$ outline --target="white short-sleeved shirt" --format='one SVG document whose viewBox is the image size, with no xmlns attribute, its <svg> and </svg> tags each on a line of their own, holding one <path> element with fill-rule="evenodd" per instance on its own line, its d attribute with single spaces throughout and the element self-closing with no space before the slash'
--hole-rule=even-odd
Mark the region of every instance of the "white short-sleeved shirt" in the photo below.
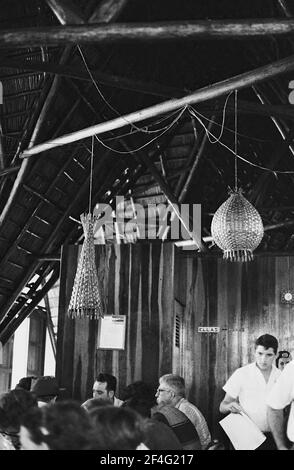
<svg viewBox="0 0 294 470">
<path fill-rule="evenodd" d="M 237 399 L 246 413 L 251 419 L 258 426 L 261 431 L 266 432 L 270 431 L 269 425 L 267 419 L 267 396 L 280 375 L 282 372 L 273 365 L 271 373 L 268 382 L 266 382 L 262 373 L 255 363 L 252 363 L 236 370 L 228 380 L 223 388 L 232 398 Z"/>
<path fill-rule="evenodd" d="M 291 407 L 287 427 L 287 434 L 290 441 L 294 442 L 294 359 L 285 366 L 285 367 L 276 383 L 268 396 L 267 401 L 268 406 L 274 409 L 282 409 L 291 403 Z"/>
</svg>

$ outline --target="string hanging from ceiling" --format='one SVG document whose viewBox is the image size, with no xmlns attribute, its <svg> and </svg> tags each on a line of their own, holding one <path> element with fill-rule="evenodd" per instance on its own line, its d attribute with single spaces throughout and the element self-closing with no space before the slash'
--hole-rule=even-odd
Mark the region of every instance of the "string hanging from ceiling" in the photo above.
<svg viewBox="0 0 294 470">
<path fill-rule="evenodd" d="M 91 213 L 92 199 L 93 171 L 94 137 L 93 135 L 92 140 L 91 160 L 90 179 L 89 202 L 88 213 L 81 214 L 80 218 L 83 227 L 84 235 L 84 241 L 82 246 L 72 292 L 71 298 L 68 309 L 68 316 L 72 318 L 83 318 L 98 319 L 104 316 L 103 311 L 103 304 L 100 289 L 95 258 L 94 231 L 94 225 L 98 218 Z"/>
<path fill-rule="evenodd" d="M 249 261 L 253 259 L 253 252 L 260 243 L 263 237 L 264 231 L 262 220 L 258 212 L 254 207 L 242 194 L 241 188 L 238 187 L 237 146 L 237 89 L 235 92 L 235 128 L 234 151 L 235 155 L 234 176 L 234 189 L 230 191 L 230 196 L 216 211 L 212 220 L 211 227 L 211 231 L 214 242 L 218 247 L 222 249 L 224 259 L 232 261 Z"/>
</svg>

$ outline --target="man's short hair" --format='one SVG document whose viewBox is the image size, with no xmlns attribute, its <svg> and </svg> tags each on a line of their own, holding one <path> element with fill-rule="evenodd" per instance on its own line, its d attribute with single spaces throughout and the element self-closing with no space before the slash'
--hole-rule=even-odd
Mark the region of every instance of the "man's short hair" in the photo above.
<svg viewBox="0 0 294 470">
<path fill-rule="evenodd" d="M 117 407 L 109 405 L 110 406 L 98 407 L 90 411 L 89 414 L 90 419 L 94 428 L 95 442 L 95 450 L 103 450 L 107 449 L 112 450 L 131 450 L 135 449 L 145 440 L 144 427 L 144 422 L 139 414 L 130 408 Z"/>
<path fill-rule="evenodd" d="M 110 405 L 109 400 L 104 399 L 100 398 L 90 398 L 81 404 L 82 407 L 88 412 L 95 408 L 102 406 L 108 406 Z"/>
<path fill-rule="evenodd" d="M 185 382 L 184 378 L 178 375 L 172 374 L 166 374 L 160 377 L 160 381 L 164 381 L 169 388 L 178 396 L 185 397 Z"/>
<path fill-rule="evenodd" d="M 255 347 L 259 346 L 259 345 L 264 347 L 266 349 L 272 348 L 273 349 L 275 354 L 277 353 L 278 347 L 278 342 L 277 338 L 269 334 L 265 334 L 261 336 L 255 341 Z"/>
<path fill-rule="evenodd" d="M 109 391 L 113 391 L 115 394 L 116 389 L 117 381 L 116 377 L 110 374 L 106 373 L 99 373 L 95 380 L 95 382 L 106 382 L 106 390 Z"/>
</svg>

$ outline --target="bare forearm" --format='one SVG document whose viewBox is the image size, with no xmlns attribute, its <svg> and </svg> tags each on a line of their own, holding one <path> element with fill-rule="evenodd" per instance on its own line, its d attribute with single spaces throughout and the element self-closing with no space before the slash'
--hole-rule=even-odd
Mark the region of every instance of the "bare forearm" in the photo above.
<svg viewBox="0 0 294 470">
<path fill-rule="evenodd" d="M 279 450 L 285 450 L 287 449 L 286 442 L 285 427 L 284 420 L 284 416 L 283 409 L 279 410 L 273 409 L 269 407 L 268 410 L 267 414 L 269 425 L 277 446 Z"/>
<path fill-rule="evenodd" d="M 229 413 L 240 413 L 244 411 L 237 401 L 233 401 L 229 402 L 223 401 L 220 405 L 220 412 L 224 414 Z"/>
</svg>

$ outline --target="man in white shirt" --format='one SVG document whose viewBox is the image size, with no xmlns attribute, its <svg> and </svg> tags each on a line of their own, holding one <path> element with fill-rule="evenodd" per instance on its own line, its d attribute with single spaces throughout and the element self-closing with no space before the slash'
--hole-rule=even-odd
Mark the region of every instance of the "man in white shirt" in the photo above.
<svg viewBox="0 0 294 470">
<path fill-rule="evenodd" d="M 93 398 L 96 398 L 108 401 L 115 406 L 118 407 L 122 405 L 123 401 L 118 399 L 115 395 L 116 388 L 117 382 L 116 377 L 110 374 L 104 373 L 99 373 L 93 385 Z"/>
<path fill-rule="evenodd" d="M 220 412 L 225 414 L 230 412 L 235 413 L 245 413 L 257 426 L 266 436 L 266 441 L 257 450 L 271 450 L 276 449 L 275 443 L 270 431 L 270 427 L 267 418 L 267 406 L 266 401 L 269 393 L 281 373 L 275 366 L 275 361 L 278 348 L 278 340 L 273 336 L 268 334 L 264 334 L 257 339 L 255 343 L 255 362 L 237 369 L 228 380 L 223 388 L 226 394 L 220 405 Z"/>
<path fill-rule="evenodd" d="M 156 393 L 157 401 L 158 405 L 164 404 L 173 406 L 185 414 L 192 423 L 197 432 L 200 442 L 202 451 L 206 448 L 211 441 L 211 436 L 205 419 L 199 409 L 185 398 L 185 382 L 183 377 L 173 374 L 166 374 L 159 378 L 159 387 Z"/>
<path fill-rule="evenodd" d="M 281 450 L 288 450 L 288 446 L 285 429 L 287 428 L 287 433 L 288 438 L 292 444 L 292 448 L 294 448 L 294 372 L 294 359 L 285 366 L 285 367 L 269 395 L 267 399 L 268 409 L 268 421 L 278 449 Z M 288 419 L 287 427 L 285 425 L 284 408 L 291 404 L 290 413 Z"/>
</svg>

